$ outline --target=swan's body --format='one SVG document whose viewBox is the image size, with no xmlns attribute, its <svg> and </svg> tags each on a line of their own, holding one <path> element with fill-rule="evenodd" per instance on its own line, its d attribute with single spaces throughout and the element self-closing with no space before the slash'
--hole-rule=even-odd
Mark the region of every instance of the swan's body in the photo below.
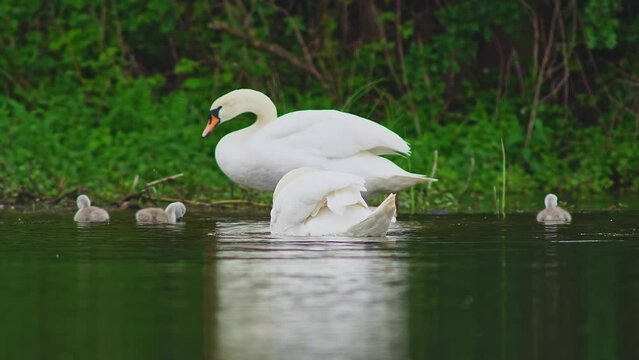
<svg viewBox="0 0 639 360">
<path fill-rule="evenodd" d="M 77 196 L 76 202 L 79 209 L 74 216 L 74 221 L 79 222 L 109 222 L 109 215 L 106 210 L 95 206 L 91 206 L 91 202 L 88 196 L 84 195 Z"/>
<path fill-rule="evenodd" d="M 157 208 L 147 208 L 137 211 L 135 215 L 138 223 L 143 224 L 175 224 L 179 218 L 183 217 L 186 211 L 186 208 L 184 204 L 180 202 L 175 202 L 168 205 L 165 209 Z"/>
<path fill-rule="evenodd" d="M 218 165 L 229 178 L 243 187 L 272 192 L 281 178 L 291 170 L 302 167 L 312 167 L 317 169 L 355 174 L 364 179 L 368 190 L 365 197 L 369 198 L 377 194 L 395 192 L 412 185 L 433 180 L 422 175 L 407 172 L 380 155 L 393 154 L 410 154 L 409 146 L 401 137 L 379 124 L 355 115 L 334 110 L 309 110 L 292 112 L 278 117 L 274 103 L 265 95 L 254 90 L 243 89 L 233 91 L 215 100 L 211 107 L 209 124 L 203 133 L 204 137 L 219 123 L 229 120 L 242 113 L 251 112 L 257 115 L 256 122 L 248 127 L 224 136 L 217 145 L 215 155 Z"/>
<path fill-rule="evenodd" d="M 564 223 L 571 222 L 572 218 L 568 211 L 565 210 L 557 205 L 557 196 L 553 194 L 547 194 L 544 201 L 545 205 L 545 208 L 537 214 L 537 221 L 547 223 Z"/>
<path fill-rule="evenodd" d="M 374 210 L 370 209 L 362 197 L 361 192 L 366 191 L 364 179 L 358 176 L 350 174 L 306 168 L 300 168 L 287 173 L 279 182 L 274 192 L 270 228 L 272 233 L 276 235 L 310 236 L 331 235 L 360 236 L 385 236 L 394 217 L 395 211 L 395 194 L 389 195 L 383 203 Z"/>
</svg>

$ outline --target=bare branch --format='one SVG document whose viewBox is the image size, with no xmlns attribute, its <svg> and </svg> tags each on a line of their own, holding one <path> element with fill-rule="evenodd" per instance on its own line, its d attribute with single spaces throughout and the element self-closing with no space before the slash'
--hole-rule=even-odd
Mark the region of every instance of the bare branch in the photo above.
<svg viewBox="0 0 639 360">
<path fill-rule="evenodd" d="M 165 177 L 160 179 L 155 180 L 145 184 L 144 187 L 146 188 L 151 187 L 164 182 L 178 178 L 184 175 L 183 173 L 179 173 L 174 175 Z"/>
<path fill-rule="evenodd" d="M 328 87 L 321 73 L 313 66 L 311 66 L 307 63 L 277 44 L 269 43 L 263 41 L 256 38 L 247 32 L 232 27 L 226 23 L 218 21 L 214 21 L 207 26 L 214 30 L 223 31 L 228 34 L 245 42 L 255 48 L 259 50 L 267 52 L 279 58 L 288 62 L 293 66 L 299 69 L 307 72 L 319 81 L 322 86 L 326 88 Z"/>
<path fill-rule="evenodd" d="M 540 102 L 541 90 L 544 81 L 545 73 L 550 61 L 552 52 L 552 48 L 554 44 L 555 31 L 560 15 L 559 0 L 555 0 L 555 4 L 549 32 L 541 64 L 536 74 L 532 74 L 536 77 L 536 83 L 534 92 L 533 103 L 531 108 L 531 112 L 526 132 L 526 136 L 524 144 L 524 147 L 528 147 L 531 139 L 538 108 Z"/>
<path fill-rule="evenodd" d="M 130 200 L 134 198 L 140 197 L 147 193 L 149 189 L 156 185 L 169 181 L 173 180 L 180 177 L 184 175 L 183 173 L 179 173 L 174 175 L 155 180 L 145 184 L 142 190 L 137 192 L 131 193 L 120 200 L 119 202 L 122 202 Z"/>
</svg>

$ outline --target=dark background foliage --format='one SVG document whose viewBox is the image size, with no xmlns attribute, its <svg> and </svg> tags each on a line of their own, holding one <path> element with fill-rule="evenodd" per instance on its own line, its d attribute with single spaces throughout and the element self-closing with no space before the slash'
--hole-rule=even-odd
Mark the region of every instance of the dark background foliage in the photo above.
<svg viewBox="0 0 639 360">
<path fill-rule="evenodd" d="M 639 96 L 639 3 L 619 0 L 517 1 L 506 0 L 412 1 L 240 1 L 103 0 L 31 1 L 0 0 L 0 197 L 11 198 L 26 193 L 52 198 L 78 187 L 106 199 L 118 199 L 130 191 L 133 178 L 139 174 L 142 183 L 180 172 L 186 173 L 177 183 L 158 189 L 163 195 L 195 199 L 256 197 L 234 186 L 217 168 L 212 155 L 216 139 L 251 122 L 248 114 L 217 129 L 213 140 L 199 138 L 210 103 L 225 92 L 242 87 L 257 88 L 272 97 L 280 114 L 299 109 L 336 108 L 379 121 L 411 142 L 414 155 L 397 162 L 412 170 L 430 174 L 436 149 L 438 183 L 429 190 L 417 187 L 410 192 L 411 207 L 456 206 L 461 199 L 492 199 L 494 187 L 501 187 L 501 138 L 507 151 L 508 193 L 635 191 L 639 190 Z"/>
</svg>

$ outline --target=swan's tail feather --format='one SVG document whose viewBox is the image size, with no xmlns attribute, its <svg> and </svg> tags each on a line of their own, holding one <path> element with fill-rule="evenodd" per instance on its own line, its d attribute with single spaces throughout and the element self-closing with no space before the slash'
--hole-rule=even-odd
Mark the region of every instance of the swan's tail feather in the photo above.
<svg viewBox="0 0 639 360">
<path fill-rule="evenodd" d="M 427 183 L 434 182 L 438 181 L 438 179 L 430 177 L 428 177 L 425 175 L 413 173 L 407 173 L 407 175 L 400 175 L 392 177 L 401 181 L 403 181 L 402 180 L 413 185 L 421 183 Z"/>
<path fill-rule="evenodd" d="M 386 180 L 384 187 L 386 191 L 394 193 L 401 191 L 403 189 L 408 188 L 415 185 L 423 183 L 429 183 L 439 181 L 434 178 L 428 177 L 424 175 L 412 173 L 406 173 L 404 174 L 392 176 Z M 373 196 L 378 194 L 367 194 L 367 199 L 369 199 Z"/>
<path fill-rule="evenodd" d="M 391 223 L 395 216 L 396 211 L 395 198 L 395 194 L 390 194 L 367 218 L 349 228 L 347 232 L 349 235 L 361 237 L 366 236 L 385 236 Z"/>
</svg>

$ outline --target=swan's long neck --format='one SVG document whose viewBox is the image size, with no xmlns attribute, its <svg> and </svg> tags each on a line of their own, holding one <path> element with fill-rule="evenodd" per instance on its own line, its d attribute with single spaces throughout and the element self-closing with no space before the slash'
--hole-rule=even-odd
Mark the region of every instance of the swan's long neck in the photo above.
<svg viewBox="0 0 639 360">
<path fill-rule="evenodd" d="M 275 105 L 268 96 L 260 92 L 251 90 L 247 90 L 243 95 L 243 103 L 245 111 L 254 113 L 257 116 L 256 121 L 256 125 L 260 126 L 269 123 L 277 118 L 277 111 Z"/>
</svg>

